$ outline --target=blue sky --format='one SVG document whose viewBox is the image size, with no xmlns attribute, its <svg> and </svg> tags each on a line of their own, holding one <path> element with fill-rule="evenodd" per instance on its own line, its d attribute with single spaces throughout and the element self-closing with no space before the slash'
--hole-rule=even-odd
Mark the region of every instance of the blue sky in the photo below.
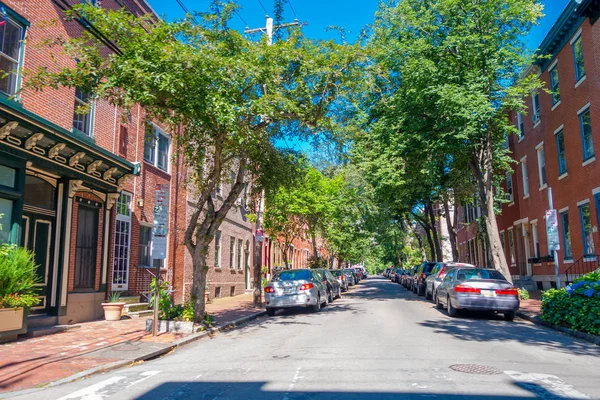
<svg viewBox="0 0 600 400">
<path fill-rule="evenodd" d="M 343 27 L 348 33 L 349 40 L 357 36 L 364 26 L 372 22 L 377 8 L 378 0 L 290 0 L 292 7 L 286 5 L 285 16 L 286 21 L 292 21 L 297 17 L 299 21 L 309 23 L 302 29 L 306 35 L 313 38 L 327 38 L 338 34 L 326 31 L 329 26 Z M 247 24 L 250 28 L 263 27 L 265 23 L 265 12 L 262 7 L 261 2 L 265 7 L 268 13 L 272 15 L 273 0 L 237 0 L 242 8 L 232 22 L 234 28 L 243 30 Z M 571 0 L 542 0 L 545 6 L 545 16 L 526 38 L 528 46 L 533 50 L 540 44 L 560 14 Z M 185 13 L 176 0 L 148 0 L 158 14 L 170 20 L 184 17 Z M 189 11 L 207 11 L 210 0 L 180 0 Z M 294 141 L 286 144 L 297 150 L 312 151 L 311 146 L 307 143 Z"/>
</svg>

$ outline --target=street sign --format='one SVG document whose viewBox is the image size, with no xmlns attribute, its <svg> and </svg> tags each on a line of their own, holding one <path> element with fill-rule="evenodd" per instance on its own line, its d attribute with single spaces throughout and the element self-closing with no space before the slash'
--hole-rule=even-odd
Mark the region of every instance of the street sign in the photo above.
<svg viewBox="0 0 600 400">
<path fill-rule="evenodd" d="M 153 259 L 165 259 L 166 256 L 169 214 L 169 184 L 155 184 L 155 191 L 154 216 L 153 233 L 151 255 Z"/>
<path fill-rule="evenodd" d="M 264 240 L 264 231 L 261 229 L 257 229 L 255 233 L 255 240 L 258 242 L 263 242 Z"/>
<path fill-rule="evenodd" d="M 558 219 L 557 212 L 554 208 L 550 210 L 547 210 L 545 215 L 548 247 L 550 253 L 560 250 L 560 246 L 558 226 Z"/>
</svg>

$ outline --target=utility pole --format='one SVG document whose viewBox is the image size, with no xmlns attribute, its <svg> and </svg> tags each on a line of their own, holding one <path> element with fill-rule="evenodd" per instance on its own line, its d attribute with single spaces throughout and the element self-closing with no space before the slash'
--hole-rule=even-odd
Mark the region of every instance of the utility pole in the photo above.
<svg viewBox="0 0 600 400">
<path fill-rule="evenodd" d="M 265 193 L 263 189 L 258 202 L 258 209 L 256 215 L 255 231 L 254 250 L 254 305 L 258 307 L 262 307 L 262 244 L 264 240 L 264 235 L 262 231 L 264 209 L 265 197 Z M 267 35 L 267 43 L 270 47 L 273 43 L 273 35 L 274 31 L 283 28 L 297 26 L 302 27 L 297 18 L 291 23 L 280 24 L 274 25 L 273 19 L 268 15 L 265 16 L 266 22 L 265 27 L 252 29 L 246 27 L 244 34 L 263 33 Z M 267 93 L 266 85 L 263 85 L 263 94 Z"/>
</svg>

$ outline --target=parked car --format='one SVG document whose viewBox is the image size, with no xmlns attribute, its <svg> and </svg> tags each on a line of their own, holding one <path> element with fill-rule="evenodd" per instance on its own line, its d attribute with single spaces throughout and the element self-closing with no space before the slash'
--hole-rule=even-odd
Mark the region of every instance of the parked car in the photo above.
<svg viewBox="0 0 600 400">
<path fill-rule="evenodd" d="M 327 286 L 322 282 L 321 275 L 315 270 L 305 269 L 285 270 L 277 273 L 264 289 L 267 315 L 274 316 L 277 309 L 300 307 L 308 307 L 314 312 L 318 312 L 322 305 L 327 305 L 329 300 Z"/>
<path fill-rule="evenodd" d="M 437 262 L 430 262 L 424 261 L 418 268 L 414 276 L 414 280 L 412 289 L 414 293 L 418 294 L 420 296 L 425 296 L 425 280 L 431 273 Z"/>
<path fill-rule="evenodd" d="M 354 269 L 356 272 L 358 276 L 358 280 L 360 281 L 360 280 L 364 279 L 363 273 L 361 269 L 357 267 L 354 268 Z"/>
<path fill-rule="evenodd" d="M 412 278 L 413 268 L 408 268 L 410 269 L 406 269 L 404 275 L 402 275 L 401 279 L 401 283 L 404 287 L 408 289 L 409 287 L 409 283 Z"/>
<path fill-rule="evenodd" d="M 391 269 L 391 267 L 388 267 L 387 269 L 386 267 L 382 273 L 382 276 L 387 278 Z"/>
<path fill-rule="evenodd" d="M 336 278 L 332 275 L 330 271 L 326 269 L 315 269 L 314 271 L 319 275 L 323 284 L 326 285 L 328 297 L 328 300 L 330 303 L 334 301 L 334 299 L 341 298 L 341 286 Z"/>
<path fill-rule="evenodd" d="M 447 262 L 442 262 L 436 264 L 430 275 L 426 278 L 425 283 L 425 295 L 426 299 L 433 300 L 435 303 L 435 298 L 437 289 L 441 283 L 447 273 L 451 270 L 455 268 L 475 268 L 475 266 L 470 264 L 463 263 Z"/>
<path fill-rule="evenodd" d="M 345 276 L 349 286 L 354 286 L 357 282 L 356 272 L 352 269 L 350 268 L 346 268 L 342 270 Z"/>
<path fill-rule="evenodd" d="M 402 269 L 400 268 L 394 268 L 391 273 L 391 281 L 397 283 L 399 282 L 399 279 L 402 273 Z"/>
<path fill-rule="evenodd" d="M 348 291 L 349 285 L 347 281 L 347 279 L 343 271 L 344 270 L 336 269 L 334 270 L 330 270 L 331 274 L 335 277 L 340 285 L 340 287 L 343 292 Z"/>
<path fill-rule="evenodd" d="M 363 278 L 366 279 L 368 278 L 368 272 L 365 267 L 360 267 L 362 271 L 363 275 Z"/>
<path fill-rule="evenodd" d="M 455 268 L 448 273 L 439 287 L 436 299 L 436 306 L 439 310 L 446 306 L 451 317 L 456 317 L 461 309 L 488 311 L 502 313 L 507 321 L 512 321 L 520 305 L 517 289 L 505 279 L 501 273 L 493 269 L 473 268 Z"/>
<path fill-rule="evenodd" d="M 409 270 L 409 274 L 406 283 L 407 281 L 406 287 L 407 289 L 412 291 L 413 289 L 415 277 L 415 273 L 416 274 L 419 267 L 419 265 L 416 266 Z"/>
</svg>

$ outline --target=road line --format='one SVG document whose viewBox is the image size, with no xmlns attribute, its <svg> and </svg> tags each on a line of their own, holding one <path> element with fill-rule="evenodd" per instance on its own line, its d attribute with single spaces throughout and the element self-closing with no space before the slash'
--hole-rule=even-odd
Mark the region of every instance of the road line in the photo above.
<svg viewBox="0 0 600 400">
<path fill-rule="evenodd" d="M 101 390 L 122 380 L 126 378 L 123 376 L 115 376 L 85 388 L 60 398 L 57 400 L 83 399 L 81 400 L 101 400 L 109 394 L 99 393 Z"/>
<path fill-rule="evenodd" d="M 298 367 L 294 376 L 291 383 L 290 384 L 287 391 L 284 395 L 282 399 L 283 400 L 289 400 L 289 397 L 291 390 L 292 392 L 296 384 L 299 379 L 299 375 L 300 373 L 301 367 Z"/>
<path fill-rule="evenodd" d="M 128 386 L 129 387 L 130 387 L 154 376 L 162 372 L 163 371 L 147 371 L 142 373 L 139 375 L 144 376 L 144 377 L 136 381 L 131 382 Z"/>
<path fill-rule="evenodd" d="M 504 373 L 510 376 L 515 381 L 523 385 L 524 389 L 528 390 L 544 399 L 590 399 L 590 397 L 576 390 L 573 386 L 566 383 L 556 376 L 552 375 L 536 373 L 528 373 L 516 371 L 504 371 Z M 552 397 L 548 396 L 551 393 Z"/>
</svg>

